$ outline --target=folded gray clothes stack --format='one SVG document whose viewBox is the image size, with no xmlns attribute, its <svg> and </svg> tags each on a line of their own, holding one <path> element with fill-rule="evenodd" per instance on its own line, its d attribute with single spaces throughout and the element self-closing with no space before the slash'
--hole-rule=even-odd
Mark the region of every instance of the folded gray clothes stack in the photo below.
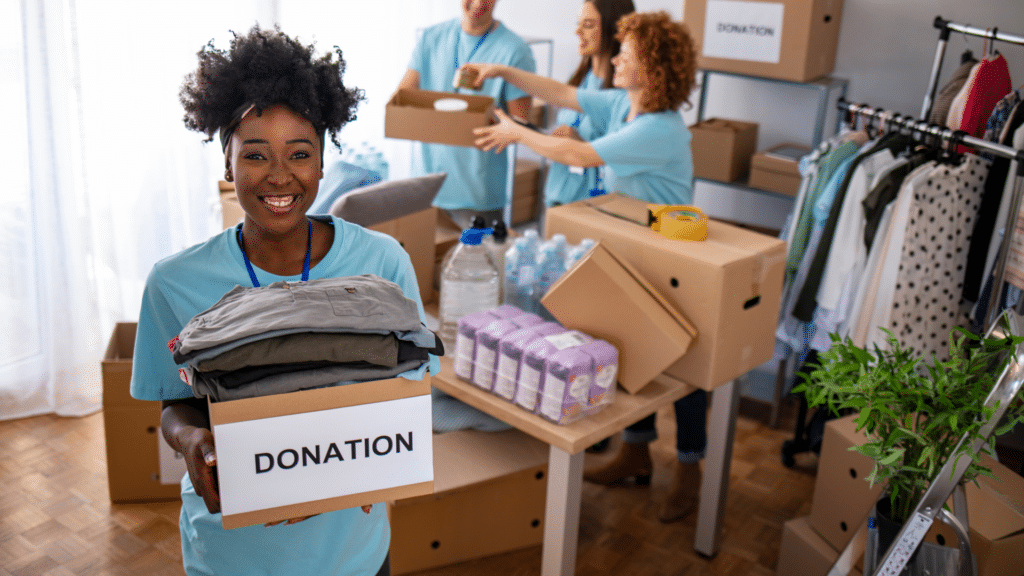
<svg viewBox="0 0 1024 576">
<path fill-rule="evenodd" d="M 443 355 L 443 348 L 438 337 L 420 323 L 416 302 L 406 298 L 397 285 L 372 274 L 295 283 L 281 282 L 258 288 L 235 287 L 210 308 L 194 317 L 169 344 L 176 363 L 187 365 L 183 372 L 195 395 L 217 401 L 284 393 L 333 385 L 341 382 L 389 378 L 420 367 L 429 360 L 428 354 Z"/>
</svg>

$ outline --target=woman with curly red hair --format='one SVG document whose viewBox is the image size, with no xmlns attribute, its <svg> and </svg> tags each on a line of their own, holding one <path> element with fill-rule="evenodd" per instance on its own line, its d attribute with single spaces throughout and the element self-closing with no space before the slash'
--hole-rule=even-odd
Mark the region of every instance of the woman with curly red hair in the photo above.
<svg viewBox="0 0 1024 576">
<path fill-rule="evenodd" d="M 617 38 L 621 43 L 620 53 L 614 58 L 613 86 L 622 91 L 605 91 L 581 89 L 547 78 L 502 65 L 468 64 L 464 67 L 478 71 L 478 84 L 487 78 L 500 77 L 529 93 L 555 105 L 584 112 L 606 135 L 589 142 L 540 133 L 519 124 L 500 111 L 496 113 L 499 121 L 496 125 L 477 129 L 477 147 L 500 152 L 511 143 L 522 143 L 541 155 L 558 163 L 586 168 L 605 165 L 610 168 L 607 188 L 645 201 L 668 204 L 686 204 L 692 201 L 693 171 L 689 131 L 677 109 L 687 101 L 695 83 L 696 57 L 694 44 L 685 26 L 672 20 L 665 12 L 628 14 L 619 20 Z"/>
<path fill-rule="evenodd" d="M 607 165 L 611 176 L 608 189 L 646 201 L 665 204 L 688 204 L 692 202 L 692 161 L 689 132 L 677 109 L 687 101 L 695 83 L 696 51 L 685 25 L 672 21 L 665 12 L 627 14 L 618 21 L 619 54 L 614 58 L 613 86 L 624 90 L 584 90 L 508 67 L 489 65 L 466 65 L 478 69 L 480 78 L 499 76 L 549 103 L 585 112 L 597 126 L 606 128 L 605 135 L 590 142 L 542 134 L 524 127 L 498 112 L 499 124 L 477 130 L 479 147 L 500 150 L 512 143 L 523 143 L 546 158 L 560 163 L 584 167 Z M 675 402 L 677 462 L 667 496 L 659 508 L 658 517 L 663 523 L 679 520 L 695 509 L 701 476 L 699 464 L 706 451 L 707 392 L 700 389 Z M 632 478 L 637 485 L 649 485 L 654 470 L 648 444 L 658 437 L 653 414 L 626 428 L 620 450 L 609 462 L 584 470 L 585 480 L 608 485 Z"/>
</svg>

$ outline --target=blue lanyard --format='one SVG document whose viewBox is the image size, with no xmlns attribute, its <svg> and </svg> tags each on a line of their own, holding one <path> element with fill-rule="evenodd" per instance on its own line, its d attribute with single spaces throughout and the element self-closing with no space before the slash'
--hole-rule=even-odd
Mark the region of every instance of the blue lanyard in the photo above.
<svg viewBox="0 0 1024 576">
<path fill-rule="evenodd" d="M 478 41 L 469 54 L 466 59 L 467 64 L 471 60 L 475 53 L 486 39 L 489 34 L 497 25 L 497 21 L 493 21 L 491 25 Z M 454 54 L 454 64 L 455 68 L 454 73 L 458 73 L 459 67 L 459 49 L 461 45 L 461 35 L 462 31 L 461 26 L 456 29 L 456 40 Z M 456 93 L 458 90 L 456 87 Z"/>
<path fill-rule="evenodd" d="M 595 188 L 590 189 L 588 192 L 589 197 L 594 197 L 599 196 L 605 194 L 603 183 L 601 176 L 601 167 L 593 167 L 592 169 L 595 170 L 596 184 Z M 586 170 L 590 170 L 591 168 L 587 168 L 584 173 L 586 173 Z"/>
<path fill-rule="evenodd" d="M 260 284 L 245 250 L 242 232 L 242 224 L 240 223 L 237 229 L 237 237 L 245 265 L 251 280 L 254 287 L 259 288 Z M 311 258 L 311 248 L 312 226 L 311 221 L 307 220 L 308 229 L 307 248 L 305 255 L 301 280 L 303 282 L 308 281 L 309 277 Z"/>
</svg>

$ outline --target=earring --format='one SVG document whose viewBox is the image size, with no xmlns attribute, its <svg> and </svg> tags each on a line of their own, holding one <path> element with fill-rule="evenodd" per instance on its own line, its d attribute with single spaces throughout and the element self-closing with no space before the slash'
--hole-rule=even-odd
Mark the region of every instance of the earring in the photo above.
<svg viewBox="0 0 1024 576">
<path fill-rule="evenodd" d="M 230 167 L 227 167 L 224 174 L 224 177 L 227 182 L 233 182 L 233 175 Z"/>
</svg>

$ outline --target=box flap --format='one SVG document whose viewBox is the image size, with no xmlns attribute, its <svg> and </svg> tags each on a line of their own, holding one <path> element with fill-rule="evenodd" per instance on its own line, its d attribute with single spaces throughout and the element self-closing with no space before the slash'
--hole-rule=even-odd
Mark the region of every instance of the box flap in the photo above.
<svg viewBox="0 0 1024 576">
<path fill-rule="evenodd" d="M 972 531 L 976 531 L 988 540 L 995 541 L 1024 533 L 1024 478 L 987 455 L 982 455 L 981 464 L 991 469 L 996 478 L 978 476 L 978 486 L 967 484 L 967 491 L 969 515 L 969 525 Z"/>
<path fill-rule="evenodd" d="M 433 110 L 434 102 L 443 98 L 452 98 L 466 101 L 468 106 L 466 112 L 484 113 L 494 105 L 494 98 L 487 96 L 470 95 L 414 89 L 399 89 L 392 97 L 390 104 L 401 106 L 410 106 L 429 109 Z"/>
</svg>

